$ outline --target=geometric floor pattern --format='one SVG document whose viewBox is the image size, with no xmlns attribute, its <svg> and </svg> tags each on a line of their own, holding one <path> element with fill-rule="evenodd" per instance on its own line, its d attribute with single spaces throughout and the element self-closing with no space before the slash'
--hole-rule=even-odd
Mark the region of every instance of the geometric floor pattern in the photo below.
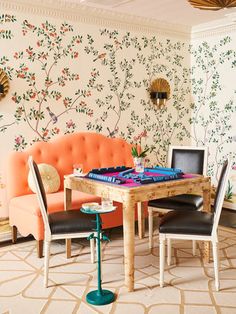
<svg viewBox="0 0 236 314">
<path fill-rule="evenodd" d="M 126 314 L 159 314 L 207 314 L 215 313 L 236 314 L 236 233 L 229 229 L 219 229 L 220 247 L 220 276 L 221 292 L 215 292 L 213 272 L 213 263 L 203 264 L 201 253 L 198 245 L 197 256 L 193 257 L 191 253 L 191 241 L 174 242 L 172 252 L 172 265 L 165 268 L 165 288 L 159 288 L 159 281 L 158 234 L 155 235 L 155 246 L 151 252 L 148 248 L 148 236 L 141 240 L 136 237 L 135 242 L 135 291 L 131 293 L 126 292 L 124 285 L 123 249 L 122 228 L 116 228 L 109 231 L 110 242 L 102 244 L 103 259 L 102 266 L 103 287 L 113 291 L 116 295 L 116 302 L 105 306 L 92 306 L 86 303 L 86 294 L 90 291 L 96 289 L 97 277 L 96 264 L 90 264 L 89 242 L 85 239 L 73 241 L 72 250 L 73 257 L 68 260 L 65 256 L 64 241 L 52 243 L 52 253 L 50 261 L 49 286 L 46 290 L 43 286 L 43 259 L 37 259 L 35 241 L 29 241 L 13 245 L 11 244 L 0 248 L 0 314 L 66 314 L 71 313 L 82 314 L 107 313 Z"/>
</svg>

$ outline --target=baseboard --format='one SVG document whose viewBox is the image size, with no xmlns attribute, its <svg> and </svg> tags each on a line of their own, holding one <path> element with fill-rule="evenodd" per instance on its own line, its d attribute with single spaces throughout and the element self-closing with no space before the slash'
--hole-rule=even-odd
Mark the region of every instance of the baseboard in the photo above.
<svg viewBox="0 0 236 314">
<path fill-rule="evenodd" d="M 6 231 L 8 232 L 4 232 L 0 233 L 0 244 L 1 242 L 12 241 L 12 235 L 11 231 Z M 20 235 L 18 231 L 17 235 L 17 239 L 22 237 L 21 234 Z"/>
<path fill-rule="evenodd" d="M 12 237 L 11 232 L 9 231 L 5 232 L 0 233 L 0 243 L 3 242 L 7 241 L 11 241 Z"/>
</svg>

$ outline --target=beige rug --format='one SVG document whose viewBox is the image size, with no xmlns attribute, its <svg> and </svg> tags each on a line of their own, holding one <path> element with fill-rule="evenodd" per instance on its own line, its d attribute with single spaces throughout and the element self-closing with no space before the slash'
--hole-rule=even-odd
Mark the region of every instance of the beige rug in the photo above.
<svg viewBox="0 0 236 314">
<path fill-rule="evenodd" d="M 52 256 L 50 262 L 50 285 L 48 289 L 43 288 L 43 260 L 36 257 L 36 250 L 35 241 L 30 241 L 14 245 L 5 246 L 0 249 L 0 314 L 21 314 L 53 313 L 60 314 L 75 313 L 80 314 L 107 313 L 136 314 L 147 313 L 151 314 L 160 313 L 169 313 L 204 314 L 213 313 L 236 314 L 236 233 L 230 230 L 220 230 L 220 255 L 221 269 L 220 273 L 221 285 L 221 292 L 216 292 L 214 287 L 213 272 L 213 264 L 203 264 L 199 250 L 197 258 L 191 256 L 191 242 L 174 242 L 173 247 L 173 266 L 166 267 L 165 276 L 166 287 L 160 288 L 158 283 L 159 273 L 159 265 L 157 239 L 155 235 L 156 247 L 150 252 L 148 248 L 148 240 L 147 236 L 142 240 L 136 238 L 135 255 L 135 292 L 128 293 L 124 286 L 123 247 L 122 232 L 120 228 L 110 231 L 111 242 L 103 244 L 103 288 L 107 288 L 116 293 L 117 297 L 115 302 L 109 305 L 97 307 L 87 304 L 85 300 L 87 292 L 96 288 L 97 279 L 96 264 L 90 264 L 89 244 L 87 240 L 73 242 L 73 258 L 68 261 L 65 257 L 65 248 L 63 242 L 54 242 L 52 246 Z"/>
</svg>

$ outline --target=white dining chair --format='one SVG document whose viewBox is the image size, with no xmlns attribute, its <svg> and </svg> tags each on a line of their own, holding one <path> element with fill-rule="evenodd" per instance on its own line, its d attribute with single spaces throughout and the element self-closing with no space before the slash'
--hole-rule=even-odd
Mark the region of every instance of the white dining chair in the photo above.
<svg viewBox="0 0 236 314">
<path fill-rule="evenodd" d="M 185 173 L 201 174 L 206 175 L 207 170 L 208 148 L 206 147 L 182 146 L 170 146 L 168 154 L 168 163 L 167 167 L 175 168 L 179 168 Z M 149 201 L 148 206 L 148 214 L 149 236 L 149 248 L 151 249 L 153 246 L 153 217 L 156 215 L 160 216 L 170 210 L 182 210 L 191 211 L 200 210 L 203 205 L 203 198 L 200 196 L 192 194 L 183 194 L 175 196 L 158 199 Z M 168 249 L 167 260 L 169 266 L 171 262 L 171 243 L 169 239 L 168 244 Z M 196 243 L 197 242 L 193 241 L 193 255 L 197 254 L 196 253 Z"/>
<path fill-rule="evenodd" d="M 223 165 L 214 201 L 213 211 L 209 213 L 202 211 L 191 211 L 186 216 L 186 211 L 181 210 L 179 211 L 171 211 L 164 215 L 159 226 L 160 272 L 160 286 L 164 287 L 164 271 L 165 249 L 165 240 L 172 239 L 208 241 L 212 243 L 214 266 L 215 280 L 215 285 L 217 292 L 220 288 L 219 279 L 219 272 L 218 249 L 218 239 L 217 230 L 221 213 L 229 176 L 232 165 L 232 161 L 228 160 Z"/>
<path fill-rule="evenodd" d="M 72 210 L 62 211 L 51 213 L 47 213 L 47 200 L 46 195 L 41 177 L 37 165 L 33 160 L 31 155 L 28 160 L 29 169 L 31 171 L 35 186 L 40 209 L 44 224 L 44 242 L 45 248 L 44 255 L 44 284 L 46 288 L 48 285 L 48 274 L 49 268 L 50 246 L 52 240 L 66 239 L 79 238 L 84 238 L 89 237 L 95 227 L 95 215 L 88 215 L 84 214 L 79 210 Z M 94 263 L 94 239 L 90 239 L 91 258 L 91 262 Z"/>
</svg>

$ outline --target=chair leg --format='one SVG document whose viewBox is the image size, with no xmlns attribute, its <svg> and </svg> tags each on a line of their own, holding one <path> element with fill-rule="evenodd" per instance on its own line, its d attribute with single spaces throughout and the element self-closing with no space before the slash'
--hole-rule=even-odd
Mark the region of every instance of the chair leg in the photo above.
<svg viewBox="0 0 236 314">
<path fill-rule="evenodd" d="M 94 263 L 95 262 L 95 258 L 94 245 L 94 238 L 90 239 L 90 244 L 91 258 L 91 263 Z"/>
<path fill-rule="evenodd" d="M 193 256 L 196 256 L 196 243 L 198 243 L 194 240 L 192 240 L 192 252 Z"/>
<path fill-rule="evenodd" d="M 171 264 L 171 240 L 169 237 L 167 240 L 167 265 L 170 266 Z"/>
<path fill-rule="evenodd" d="M 39 240 L 38 242 L 37 240 L 37 252 L 38 258 L 42 258 L 43 256 L 43 243 L 44 241 L 43 240 Z"/>
<path fill-rule="evenodd" d="M 216 242 L 214 242 L 212 243 L 213 255 L 214 268 L 215 278 L 215 283 L 216 291 L 219 291 L 220 287 L 219 278 L 219 265 L 218 250 L 218 246 Z"/>
<path fill-rule="evenodd" d="M 160 259 L 160 287 L 163 287 L 164 285 L 164 270 L 165 254 L 165 240 L 161 239 L 160 240 L 160 249 L 159 247 L 160 253 L 159 251 Z"/>
<path fill-rule="evenodd" d="M 50 250 L 50 243 L 51 245 L 50 241 L 45 241 L 45 251 L 44 255 L 45 253 L 44 262 L 44 285 L 47 289 L 48 285 L 48 278 L 49 266 Z"/>
<path fill-rule="evenodd" d="M 16 226 L 12 226 L 12 242 L 14 245 L 17 241 L 17 227 Z"/>
<path fill-rule="evenodd" d="M 152 209 L 148 209 L 148 217 L 149 233 L 149 247 L 150 249 L 153 248 L 153 211 Z"/>
</svg>

